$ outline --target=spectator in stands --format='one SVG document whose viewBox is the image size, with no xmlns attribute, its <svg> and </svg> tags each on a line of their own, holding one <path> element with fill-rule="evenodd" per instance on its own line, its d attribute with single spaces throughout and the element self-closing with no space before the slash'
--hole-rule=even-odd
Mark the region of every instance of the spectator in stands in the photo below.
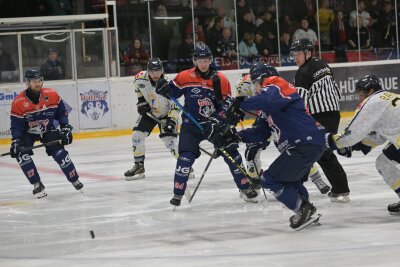
<svg viewBox="0 0 400 267">
<path fill-rule="evenodd" d="M 232 33 L 230 28 L 225 27 L 222 33 L 222 37 L 218 42 L 216 50 L 216 56 L 225 58 L 234 59 L 237 57 L 236 43 L 235 41 L 232 37 Z"/>
<path fill-rule="evenodd" d="M 141 39 L 135 38 L 131 42 L 130 46 L 125 53 L 123 57 L 123 61 L 126 65 L 126 75 L 134 75 L 145 68 L 147 65 L 148 60 L 150 56 L 146 50 L 142 45 Z"/>
<path fill-rule="evenodd" d="M 240 57 L 244 57 L 245 58 L 249 61 L 251 61 L 256 57 L 258 57 L 259 53 L 254 42 L 254 33 L 246 32 L 243 37 L 242 41 L 239 44 L 239 53 Z"/>
<path fill-rule="evenodd" d="M 254 38 L 254 42 L 258 51 L 259 55 L 265 57 L 269 55 L 274 53 L 273 47 L 272 46 L 266 37 L 265 39 L 261 32 L 257 31 Z"/>
<path fill-rule="evenodd" d="M 46 62 L 41 66 L 40 71 L 45 81 L 52 80 L 60 80 L 65 78 L 65 70 L 64 65 L 58 58 L 58 54 L 56 50 L 54 49 L 49 49 L 48 54 L 48 58 Z"/>
<path fill-rule="evenodd" d="M 240 25 L 244 22 L 245 22 L 244 17 L 246 12 L 250 11 L 251 14 L 253 14 L 253 12 L 247 3 L 246 0 L 237 0 L 236 3 L 237 20 L 237 24 Z"/>
<path fill-rule="evenodd" d="M 395 46 L 396 38 L 396 21 L 395 12 L 392 7 L 392 4 L 390 0 L 385 0 L 383 4 L 383 10 L 379 18 L 379 22 L 378 23 L 381 27 L 381 31 L 380 29 L 381 35 L 382 47 L 393 47 Z"/>
<path fill-rule="evenodd" d="M 347 51 L 348 41 L 348 34 L 350 30 L 348 23 L 344 20 L 344 16 L 343 12 L 339 11 L 336 14 L 336 16 L 335 20 L 331 23 L 330 30 L 330 37 L 332 44 L 333 48 L 335 51 L 336 61 L 339 62 L 347 62 L 346 49 Z"/>
<path fill-rule="evenodd" d="M 199 24 L 202 25 L 203 29 L 208 30 L 209 28 L 210 23 L 217 13 L 215 8 L 213 6 L 213 0 L 204 0 L 201 7 L 197 13 L 199 17 Z"/>
<path fill-rule="evenodd" d="M 306 38 L 312 41 L 312 43 L 316 46 L 320 45 L 319 44 L 318 38 L 316 34 L 313 30 L 309 28 L 309 23 L 307 19 L 308 18 L 304 18 L 300 20 L 300 28 L 298 28 L 295 32 L 293 36 L 293 42 L 303 38 Z"/>
<path fill-rule="evenodd" d="M 369 27 L 371 24 L 371 17 L 369 13 L 365 10 L 366 6 L 365 5 L 365 1 L 361 0 L 359 0 L 358 3 L 358 16 L 362 18 L 361 22 L 360 20 L 362 26 L 367 27 Z M 357 25 L 357 10 L 353 10 L 350 14 L 350 27 L 356 27 Z"/>
<path fill-rule="evenodd" d="M 173 21 L 163 18 L 168 17 L 168 14 L 165 5 L 159 4 L 161 5 L 156 6 L 155 17 L 154 15 L 152 25 L 153 35 L 152 33 L 153 40 L 154 54 L 158 56 L 162 60 L 169 60 L 169 46 L 171 41 L 173 37 L 173 29 L 174 25 Z"/>
<path fill-rule="evenodd" d="M 254 15 L 251 9 L 246 9 L 243 14 L 243 21 L 242 23 L 238 25 L 238 38 L 239 40 L 243 39 L 245 33 L 252 33 L 254 34 L 257 30 L 257 28 L 254 23 Z"/>
<path fill-rule="evenodd" d="M 292 43 L 291 41 L 291 37 L 289 32 L 283 32 L 280 38 L 280 51 L 281 55 L 289 55 L 290 53 L 290 48 Z"/>
<path fill-rule="evenodd" d="M 198 36 L 198 41 L 205 43 L 206 41 L 205 33 L 204 32 L 203 27 L 199 24 L 199 20 L 198 16 L 195 16 L 194 19 L 195 24 L 194 25 L 195 32 Z M 186 28 L 186 34 L 193 34 L 193 24 L 191 20 L 187 25 Z"/>
<path fill-rule="evenodd" d="M 370 14 L 371 18 L 371 25 L 370 29 L 371 39 L 371 45 L 374 47 L 380 47 L 381 45 L 380 34 L 380 30 L 381 26 L 379 25 L 379 21 L 381 10 L 379 3 L 378 5 L 378 0 L 371 0 L 369 4 L 368 6 L 367 4 L 367 10 Z"/>
<path fill-rule="evenodd" d="M 231 32 L 234 33 L 235 31 L 235 23 L 231 16 L 226 15 L 225 9 L 223 5 L 219 5 L 216 10 L 217 12 L 217 16 L 211 21 L 210 26 L 211 27 L 213 27 L 217 18 L 222 18 L 224 22 L 224 27 L 226 28 L 230 28 Z"/>
<path fill-rule="evenodd" d="M 315 46 L 319 45 L 318 40 L 317 34 L 313 30 L 309 28 L 309 24 L 307 18 L 304 18 L 300 20 L 300 28 L 299 28 L 294 32 L 293 37 L 293 42 L 294 42 L 300 39 L 305 38 L 309 39 Z"/>
<path fill-rule="evenodd" d="M 363 20 L 363 19 L 360 15 L 359 20 L 359 29 L 356 22 L 356 26 L 350 27 L 350 32 L 348 41 L 349 47 L 350 49 L 354 49 L 354 50 L 359 48 L 362 49 L 366 49 L 370 48 L 370 34 L 368 28 L 362 24 Z M 359 33 L 360 45 L 361 46 L 358 46 L 358 35 Z"/>
<path fill-rule="evenodd" d="M 193 65 L 192 56 L 194 49 L 193 35 L 189 34 L 188 33 L 185 37 L 184 42 L 183 42 L 178 46 L 177 57 L 178 55 L 177 64 L 177 72 L 191 68 Z"/>
<path fill-rule="evenodd" d="M 52 15 L 70 15 L 72 12 L 72 4 L 71 6 L 70 0 L 47 0 L 48 3 L 51 11 Z"/>
<path fill-rule="evenodd" d="M 266 11 L 262 17 L 263 17 L 263 23 L 259 25 L 257 31 L 261 33 L 264 37 L 272 46 L 274 51 L 277 51 L 278 44 L 277 37 L 277 27 L 276 22 L 273 18 L 272 14 L 268 11 Z"/>
<path fill-rule="evenodd" d="M 223 18 L 219 17 L 216 17 L 214 26 L 208 30 L 207 35 L 207 43 L 214 55 L 216 52 L 216 50 L 218 42 L 222 37 L 222 32 L 224 28 L 224 22 Z"/>
<path fill-rule="evenodd" d="M 295 22 L 291 20 L 291 18 L 289 14 L 284 14 L 282 17 L 282 19 L 280 25 L 280 31 L 283 32 L 287 32 L 292 36 L 298 27 L 296 22 L 295 24 Z"/>
<path fill-rule="evenodd" d="M 1 79 L 2 75 L 1 75 L 3 71 L 15 71 L 16 69 L 14 62 L 12 59 L 11 55 L 5 51 L 4 47 L 2 42 L 0 42 L 0 81 L 2 81 Z"/>
<path fill-rule="evenodd" d="M 334 19 L 334 13 L 332 9 L 330 7 L 329 0 L 322 0 L 320 4 L 318 12 L 315 16 L 319 16 L 320 33 L 321 47 L 322 51 L 326 51 L 330 50 L 331 46 L 331 42 L 329 34 L 329 31 L 330 25 Z"/>
</svg>

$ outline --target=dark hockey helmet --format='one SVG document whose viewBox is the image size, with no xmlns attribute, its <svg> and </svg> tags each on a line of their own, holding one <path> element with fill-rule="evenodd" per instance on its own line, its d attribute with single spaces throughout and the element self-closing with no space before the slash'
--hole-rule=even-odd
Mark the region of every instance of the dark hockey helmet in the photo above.
<svg viewBox="0 0 400 267">
<path fill-rule="evenodd" d="M 362 78 L 363 79 L 358 80 L 355 86 L 356 87 L 356 91 L 361 91 L 365 93 L 369 93 L 370 89 L 373 89 L 374 91 L 374 92 L 382 90 L 382 85 L 381 87 L 380 80 L 374 75 L 367 75 Z"/>
<path fill-rule="evenodd" d="M 156 71 L 161 70 L 163 73 L 163 66 L 162 61 L 158 58 L 152 58 L 148 60 L 147 67 L 147 71 L 154 70 L 152 71 Z"/>
<path fill-rule="evenodd" d="M 261 84 L 264 80 L 266 78 L 273 76 L 280 76 L 278 71 L 272 66 L 268 64 L 262 63 L 257 63 L 253 65 L 250 70 L 250 75 L 252 82 L 252 83 L 257 82 Z"/>
<path fill-rule="evenodd" d="M 302 51 L 306 52 L 307 51 L 313 52 L 314 48 L 313 44 L 311 40 L 307 38 L 301 38 L 292 43 L 292 44 L 290 47 L 290 52 L 295 52 Z"/>
<path fill-rule="evenodd" d="M 39 80 L 43 81 L 43 77 L 42 76 L 39 72 L 39 71 L 32 69 L 25 71 L 25 76 L 24 76 L 26 84 L 27 83 L 28 83 L 32 80 Z"/>
<path fill-rule="evenodd" d="M 195 60 L 201 58 L 209 58 L 212 62 L 213 58 L 212 52 L 211 50 L 208 46 L 203 43 L 198 43 L 195 47 L 193 54 L 193 60 Z"/>
</svg>

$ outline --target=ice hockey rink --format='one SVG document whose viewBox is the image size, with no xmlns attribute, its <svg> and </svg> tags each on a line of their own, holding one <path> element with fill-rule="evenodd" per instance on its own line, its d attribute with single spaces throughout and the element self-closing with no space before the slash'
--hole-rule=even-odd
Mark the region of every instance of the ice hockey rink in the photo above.
<svg viewBox="0 0 400 267">
<path fill-rule="evenodd" d="M 400 217 L 388 215 L 387 205 L 399 200 L 376 172 L 374 162 L 382 148 L 375 149 L 366 157 L 356 151 L 351 159 L 339 157 L 348 175 L 351 191 L 351 203 L 342 204 L 331 203 L 326 195 L 321 195 L 312 182 L 307 182 L 312 202 L 323 215 L 319 225 L 314 225 L 299 232 L 290 229 L 288 221 L 293 212 L 285 208 L 268 194 L 268 201 L 261 195 L 257 204 L 242 202 L 227 167 L 221 158 L 214 160 L 191 204 L 183 198 L 182 206 L 173 211 L 169 203 L 172 193 L 175 162 L 154 133 L 147 139 L 146 166 L 146 179 L 126 182 L 123 173 L 132 166 L 132 157 L 130 136 L 108 138 L 76 140 L 67 148 L 85 186 L 84 193 L 77 192 L 63 175 L 52 158 L 46 156 L 43 147 L 35 150 L 34 159 L 48 194 L 46 198 L 36 200 L 32 194 L 32 187 L 23 175 L 15 160 L 7 157 L 0 158 L 0 266 L 58 266 L 218 266 L 399 266 L 400 230 Z M 196 179 L 189 182 L 192 192 L 209 158 L 203 154 L 194 164 Z M 264 169 L 279 153 L 271 145 L 262 155 Z M 204 141 L 201 146 L 211 152 L 212 146 Z M 8 151 L 8 145 L 0 145 L 0 154 Z M 91 237 L 90 231 L 94 231 L 95 239 Z"/>
</svg>

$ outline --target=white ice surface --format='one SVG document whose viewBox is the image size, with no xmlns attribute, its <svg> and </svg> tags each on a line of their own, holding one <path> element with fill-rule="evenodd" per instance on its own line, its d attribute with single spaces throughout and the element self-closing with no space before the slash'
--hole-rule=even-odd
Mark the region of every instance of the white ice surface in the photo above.
<svg viewBox="0 0 400 267">
<path fill-rule="evenodd" d="M 357 152 L 352 159 L 339 158 L 348 174 L 351 191 L 351 203 L 345 204 L 331 203 L 326 195 L 321 195 L 311 182 L 307 182 L 312 202 L 323 215 L 320 226 L 313 226 L 300 232 L 292 231 L 287 222 L 292 213 L 269 195 L 265 204 L 261 195 L 259 204 L 244 203 L 238 196 L 238 192 L 226 165 L 221 159 L 214 160 L 191 204 L 183 198 L 182 205 L 174 213 L 169 203 L 172 193 L 175 162 L 163 146 L 157 135 L 152 135 L 147 139 L 146 168 L 146 179 L 126 182 L 122 174 L 133 165 L 129 136 L 113 138 L 78 140 L 67 147 L 85 186 L 83 194 L 79 193 L 67 181 L 52 158 L 45 155 L 44 149 L 36 149 L 34 158 L 49 196 L 43 199 L 35 199 L 32 194 L 32 187 L 23 175 L 15 160 L 7 157 L 0 158 L 0 266 L 53 266 L 57 267 L 84 266 L 230 266 L 352 266 L 399 266 L 400 232 L 400 217 L 388 215 L 387 204 L 398 201 L 397 197 L 376 172 L 374 162 L 381 149 L 377 149 L 366 157 Z M 195 163 L 196 181 L 190 181 L 192 192 L 206 164 L 209 157 L 203 154 Z M 262 153 L 263 166 L 268 166 L 277 155 L 276 149 L 271 147 Z M 203 143 L 203 148 L 213 151 L 209 143 Z M 8 151 L 8 146 L 2 145 L 0 149 L 1 153 Z M 91 229 L 95 234 L 95 240 L 90 235 Z"/>
</svg>

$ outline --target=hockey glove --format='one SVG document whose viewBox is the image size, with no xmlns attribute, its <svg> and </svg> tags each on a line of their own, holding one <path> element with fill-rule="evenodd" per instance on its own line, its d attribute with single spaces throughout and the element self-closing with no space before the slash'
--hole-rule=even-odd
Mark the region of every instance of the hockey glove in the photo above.
<svg viewBox="0 0 400 267">
<path fill-rule="evenodd" d="M 161 95 L 165 97 L 169 98 L 169 84 L 167 80 L 162 78 L 161 79 L 157 81 L 156 86 L 156 92 Z"/>
<path fill-rule="evenodd" d="M 215 138 L 214 143 L 215 147 L 219 148 L 224 147 L 224 148 L 228 148 L 233 145 L 237 145 L 241 140 L 239 136 L 235 133 L 237 133 L 235 128 L 233 127 L 231 127 L 223 134 L 224 129 L 221 129 L 221 130 Z"/>
<path fill-rule="evenodd" d="M 366 155 L 371 151 L 372 147 L 364 144 L 361 141 L 357 143 L 350 148 L 353 150 L 358 151 L 362 151 L 363 154 Z"/>
<path fill-rule="evenodd" d="M 138 113 L 142 116 L 146 113 L 151 111 L 151 107 L 150 106 L 147 102 L 142 102 L 144 103 L 137 104 L 137 107 Z"/>
<path fill-rule="evenodd" d="M 209 117 L 207 121 L 199 123 L 203 126 L 204 130 L 203 132 L 207 140 L 209 140 L 211 143 L 212 141 L 210 140 L 213 140 L 215 135 L 217 134 L 220 127 L 221 122 L 217 119 L 213 117 Z"/>
<path fill-rule="evenodd" d="M 261 142 L 257 142 L 259 143 L 248 143 L 246 147 L 245 153 L 245 157 L 248 162 L 250 162 L 254 160 L 256 156 L 258 151 L 264 149 L 268 146 L 269 143 Z"/>
<path fill-rule="evenodd" d="M 72 131 L 73 127 L 71 125 L 67 124 L 61 126 L 60 137 L 61 135 L 61 141 L 62 145 L 68 145 L 72 143 L 73 139 Z"/>
<path fill-rule="evenodd" d="M 12 158 L 16 158 L 20 156 L 21 156 L 22 142 L 20 139 L 14 139 L 11 144 L 10 151 L 10 155 Z"/>
<path fill-rule="evenodd" d="M 348 158 L 350 158 L 352 155 L 352 147 L 344 147 L 339 149 L 338 148 L 337 152 L 339 155 L 344 156 Z"/>
<path fill-rule="evenodd" d="M 240 103 L 241 103 L 238 99 L 231 97 L 227 97 L 224 101 L 223 105 L 224 105 L 226 122 L 230 125 L 236 126 L 240 121 L 244 119 L 245 114 L 244 113 L 240 108 Z"/>
<path fill-rule="evenodd" d="M 167 120 L 165 124 L 164 125 L 163 129 L 165 133 L 173 134 L 175 131 L 177 125 L 176 121 L 172 120 L 174 119 L 168 118 L 167 119 Z"/>
</svg>

